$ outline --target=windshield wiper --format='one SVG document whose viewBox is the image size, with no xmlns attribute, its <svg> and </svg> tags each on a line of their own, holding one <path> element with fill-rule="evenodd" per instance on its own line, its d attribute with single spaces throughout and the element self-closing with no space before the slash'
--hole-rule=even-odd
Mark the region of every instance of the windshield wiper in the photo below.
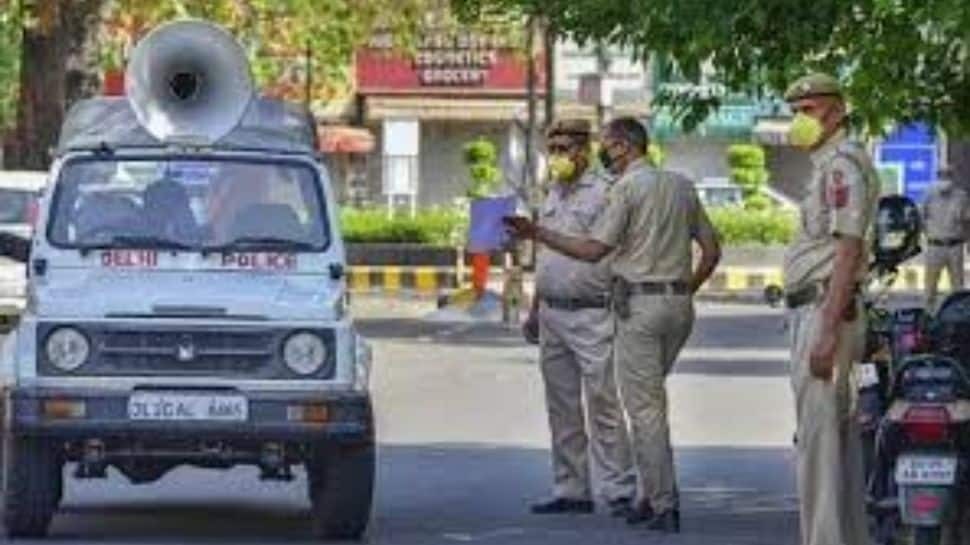
<svg viewBox="0 0 970 545">
<path fill-rule="evenodd" d="M 107 243 L 100 246 L 111 248 L 125 247 L 169 249 L 178 250 L 190 250 L 194 247 L 185 243 L 162 237 L 147 235 L 116 235 Z"/>
<path fill-rule="evenodd" d="M 266 247 L 276 249 L 281 249 L 295 251 L 309 251 L 316 250 L 317 246 L 308 242 L 279 237 L 247 236 L 245 237 L 240 237 L 221 245 L 206 246 L 202 249 L 207 252 L 213 252 L 226 251 L 238 248 L 250 249 L 253 248 L 262 248 Z"/>
</svg>

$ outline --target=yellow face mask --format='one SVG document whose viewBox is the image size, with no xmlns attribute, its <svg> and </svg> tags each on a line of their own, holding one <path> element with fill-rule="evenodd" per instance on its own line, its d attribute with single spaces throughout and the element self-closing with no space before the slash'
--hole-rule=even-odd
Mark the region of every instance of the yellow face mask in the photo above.
<svg viewBox="0 0 970 545">
<path fill-rule="evenodd" d="M 561 183 L 571 183 L 574 179 L 576 171 L 576 164 L 571 158 L 565 155 L 561 155 L 557 154 L 550 157 L 548 163 L 548 172 L 551 179 Z"/>
<path fill-rule="evenodd" d="M 804 149 L 810 149 L 816 145 L 823 135 L 824 129 L 820 121 L 803 113 L 799 113 L 794 118 L 789 129 L 788 139 L 791 145 Z"/>
</svg>

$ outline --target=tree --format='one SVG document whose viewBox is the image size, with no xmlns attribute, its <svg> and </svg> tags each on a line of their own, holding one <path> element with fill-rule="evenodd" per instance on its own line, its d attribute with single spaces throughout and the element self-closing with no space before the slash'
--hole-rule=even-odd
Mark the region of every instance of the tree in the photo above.
<svg viewBox="0 0 970 545">
<path fill-rule="evenodd" d="M 5 52 L 4 31 L 14 24 L 21 36 L 17 104 L 16 128 L 7 142 L 6 166 L 17 168 L 46 168 L 49 160 L 47 150 L 55 143 L 65 110 L 76 100 L 94 93 L 98 80 L 98 64 L 118 63 L 137 40 L 158 23 L 178 17 L 201 17 L 224 25 L 239 38 L 249 55 L 257 83 L 270 93 L 292 99 L 329 100 L 347 86 L 352 55 L 377 27 L 389 29 L 400 47 L 407 47 L 429 0 L 157 0 L 0 0 L 0 56 Z M 284 75 L 304 66 L 305 53 L 311 52 L 314 83 L 310 97 L 304 97 L 304 90 L 285 85 Z M 9 62 L 0 57 L 0 81 L 9 71 Z M 4 102 L 0 98 L 0 117 Z"/>
<path fill-rule="evenodd" d="M 599 40 L 631 47 L 640 59 L 654 53 L 672 58 L 689 81 L 700 83 L 702 66 L 711 65 L 728 92 L 744 92 L 759 96 L 766 93 L 779 94 L 791 80 L 813 68 L 842 74 L 857 124 L 871 133 L 882 133 L 891 122 L 922 121 L 946 130 L 951 136 L 970 137 L 970 56 L 968 52 L 970 13 L 965 0 L 817 0 L 809 3 L 796 0 L 452 0 L 457 11 L 470 19 L 492 11 L 544 15 L 558 32 L 583 43 Z M 657 104 L 670 106 L 687 130 L 694 127 L 721 104 L 722 96 L 707 96 L 689 91 L 658 96 Z"/>
</svg>

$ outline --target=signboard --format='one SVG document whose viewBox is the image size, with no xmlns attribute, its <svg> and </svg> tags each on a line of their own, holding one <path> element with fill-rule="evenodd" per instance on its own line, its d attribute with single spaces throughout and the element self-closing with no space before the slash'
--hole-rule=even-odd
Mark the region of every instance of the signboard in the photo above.
<svg viewBox="0 0 970 545">
<path fill-rule="evenodd" d="M 931 128 L 923 124 L 911 124 L 898 128 L 876 147 L 876 161 L 878 167 L 894 166 L 902 169 L 902 193 L 916 202 L 922 201 L 928 188 L 935 180 L 938 167 L 938 148 L 936 138 Z"/>
<path fill-rule="evenodd" d="M 425 29 L 419 38 L 416 50 L 412 56 L 393 51 L 393 41 L 390 35 L 379 33 L 356 56 L 356 71 L 357 89 L 359 94 L 418 93 L 453 93 L 460 90 L 464 94 L 485 94 L 499 92 L 525 94 L 527 90 L 528 72 L 527 60 L 520 48 L 505 36 L 478 32 L 465 28 L 432 28 Z M 537 62 L 537 90 L 542 91 L 544 83 L 543 64 L 540 58 Z"/>
<path fill-rule="evenodd" d="M 600 102 L 587 94 L 587 85 L 592 85 L 592 79 L 597 77 L 599 64 L 595 46 L 581 47 L 571 41 L 562 41 L 557 45 L 556 58 L 556 90 L 558 95 L 568 99 L 574 98 L 582 104 L 596 105 Z M 649 101 L 645 64 L 635 60 L 630 51 L 616 47 L 608 47 L 605 51 L 605 69 L 606 100 L 618 103 L 645 103 Z"/>
<path fill-rule="evenodd" d="M 420 123 L 415 120 L 385 120 L 383 126 L 383 193 L 389 196 L 399 195 L 412 196 L 417 195 L 418 158 L 420 147 Z"/>
<path fill-rule="evenodd" d="M 383 154 L 395 156 L 417 156 L 419 153 L 420 126 L 418 121 L 414 120 L 385 120 L 383 124 Z"/>
</svg>

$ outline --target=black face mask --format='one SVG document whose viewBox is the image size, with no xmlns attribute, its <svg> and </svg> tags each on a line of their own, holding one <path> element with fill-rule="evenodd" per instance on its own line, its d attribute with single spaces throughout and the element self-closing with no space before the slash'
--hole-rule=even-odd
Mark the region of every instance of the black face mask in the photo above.
<svg viewBox="0 0 970 545">
<path fill-rule="evenodd" d="M 598 157 L 600 162 L 604 169 L 608 171 L 612 172 L 612 168 L 614 162 L 612 158 L 608 153 L 605 147 L 602 147 L 599 151 Z"/>
</svg>

